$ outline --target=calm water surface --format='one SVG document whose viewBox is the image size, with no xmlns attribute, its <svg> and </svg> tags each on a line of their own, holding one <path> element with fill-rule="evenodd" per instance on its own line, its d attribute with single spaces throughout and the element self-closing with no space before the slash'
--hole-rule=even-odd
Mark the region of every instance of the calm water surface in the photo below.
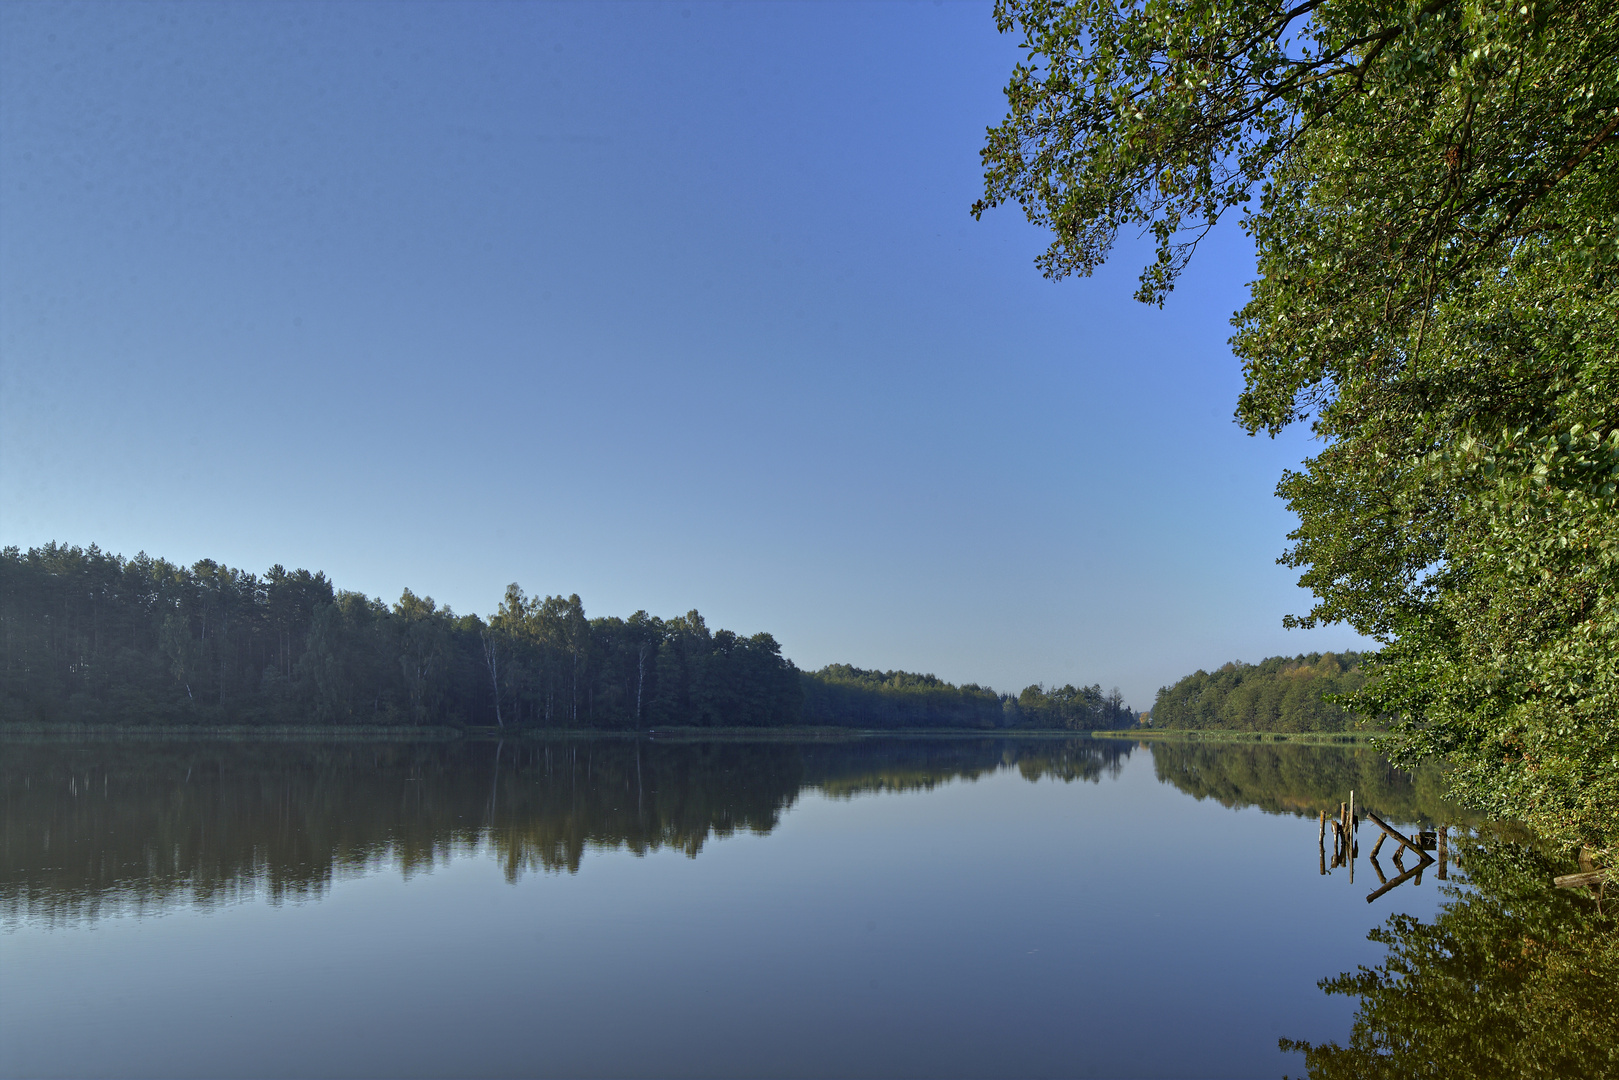
<svg viewBox="0 0 1619 1080">
<path fill-rule="evenodd" d="M 1385 958 L 1366 933 L 1399 911 L 1430 921 L 1443 899 L 1432 871 L 1367 905 L 1377 881 L 1364 856 L 1375 833 L 1364 826 L 1354 885 L 1343 868 L 1320 872 L 1316 812 L 1349 795 L 1407 826 L 1452 816 L 1425 778 L 1396 773 L 1370 751 L 1289 746 L 1207 747 L 1072 740 L 959 738 L 701 742 L 645 738 L 486 742 L 110 742 L 0 745 L 4 816 L 0 884 L 0 1071 L 9 1076 L 885 1076 L 1275 1077 L 1303 1073 L 1303 1055 L 1278 1049 L 1278 1040 L 1347 1041 L 1358 1002 L 1321 991 L 1317 981 Z"/>
</svg>

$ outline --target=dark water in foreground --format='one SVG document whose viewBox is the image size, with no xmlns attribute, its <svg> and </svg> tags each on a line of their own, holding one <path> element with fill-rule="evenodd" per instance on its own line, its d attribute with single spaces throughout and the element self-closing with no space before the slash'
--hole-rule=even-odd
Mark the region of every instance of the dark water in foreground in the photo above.
<svg viewBox="0 0 1619 1080">
<path fill-rule="evenodd" d="M 1443 806 L 1432 777 L 1399 774 L 1370 751 L 1290 746 L 1205 747 L 1077 740 L 916 738 L 831 741 L 186 742 L 0 743 L 0 1073 L 9 1076 L 943 1076 L 1240 1077 L 1413 1075 L 1418 1061 L 1430 1076 L 1616 1074 L 1614 924 L 1591 897 L 1546 887 L 1551 873 L 1569 870 Z M 1367 905 L 1379 878 L 1366 857 L 1377 832 L 1363 825 L 1354 884 L 1343 867 L 1320 873 L 1316 809 L 1335 808 L 1353 787 L 1358 801 L 1403 826 L 1451 824 L 1446 883 L 1432 868 Z M 1371 971 L 1329 995 L 1317 983 L 1360 966 Z M 1386 843 L 1377 870 L 1397 876 Z"/>
</svg>

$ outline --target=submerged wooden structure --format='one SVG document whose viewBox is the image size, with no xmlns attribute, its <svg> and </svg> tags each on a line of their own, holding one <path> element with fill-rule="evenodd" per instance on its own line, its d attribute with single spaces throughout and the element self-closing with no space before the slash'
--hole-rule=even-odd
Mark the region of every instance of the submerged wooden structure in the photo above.
<svg viewBox="0 0 1619 1080">
<path fill-rule="evenodd" d="M 1423 873 L 1435 867 L 1435 878 L 1440 881 L 1448 880 L 1451 858 L 1449 852 L 1449 826 L 1441 824 L 1405 835 L 1370 809 L 1363 808 L 1357 813 L 1353 790 L 1346 802 L 1341 802 L 1334 818 L 1325 809 L 1318 812 L 1319 874 L 1326 875 L 1335 869 L 1347 868 L 1351 885 L 1354 879 L 1359 850 L 1355 836 L 1363 817 L 1378 828 L 1379 834 L 1369 853 L 1369 861 L 1380 882 L 1366 897 L 1368 904 L 1408 881 L 1420 887 Z M 1558 888 L 1587 889 L 1601 901 L 1608 883 L 1619 879 L 1619 873 L 1612 868 L 1597 868 L 1592 851 L 1582 848 L 1579 855 L 1580 872 L 1556 876 L 1551 883 Z M 1396 841 L 1391 860 L 1397 875 L 1391 879 L 1377 858 L 1386 841 Z M 1326 841 L 1329 828 L 1334 839 L 1329 864 Z M 1416 864 L 1408 868 L 1404 862 L 1408 855 L 1415 858 Z"/>
<path fill-rule="evenodd" d="M 1434 829 L 1420 829 L 1409 836 L 1404 835 L 1371 810 L 1362 808 L 1365 818 L 1379 828 L 1380 833 L 1369 854 L 1369 861 L 1381 884 L 1366 897 L 1368 904 L 1408 881 L 1420 886 L 1423 872 L 1437 864 L 1436 880 L 1448 880 L 1448 827 L 1441 825 Z M 1326 810 L 1319 811 L 1318 824 L 1319 871 L 1323 876 L 1330 872 L 1325 841 L 1329 823 L 1333 834 L 1333 849 L 1330 869 L 1346 868 L 1353 884 L 1358 851 L 1356 837 L 1361 815 L 1356 812 L 1353 790 L 1348 800 L 1340 804 L 1337 818 L 1329 818 Z M 1397 841 L 1392 860 L 1397 876 L 1391 879 L 1378 861 L 1379 851 L 1388 838 Z M 1403 860 L 1407 851 L 1416 857 L 1416 865 L 1407 869 Z"/>
</svg>

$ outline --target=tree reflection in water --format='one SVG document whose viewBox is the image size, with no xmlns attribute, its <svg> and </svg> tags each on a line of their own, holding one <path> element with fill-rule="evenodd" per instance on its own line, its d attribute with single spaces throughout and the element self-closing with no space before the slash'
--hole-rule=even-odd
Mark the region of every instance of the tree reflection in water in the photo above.
<svg viewBox="0 0 1619 1080">
<path fill-rule="evenodd" d="M 1450 899 L 1431 924 L 1399 913 L 1369 936 L 1389 949 L 1379 966 L 1340 975 L 1319 984 L 1327 993 L 1359 996 L 1360 1003 L 1347 1046 L 1282 1040 L 1282 1049 L 1303 1052 L 1310 1080 L 1361 1078 L 1598 1078 L 1619 1076 L 1619 928 L 1613 915 L 1615 896 L 1602 899 L 1589 890 L 1552 889 L 1551 879 L 1569 867 L 1522 843 L 1471 833 L 1453 841 L 1452 853 L 1466 880 L 1444 887 Z"/>
<path fill-rule="evenodd" d="M 845 798 L 866 792 L 915 790 L 1013 768 L 1029 779 L 1095 780 L 1117 772 L 1134 743 L 1083 739 L 909 738 L 791 740 L 674 740 L 598 737 L 494 742 L 319 742 L 137 741 L 31 744 L 9 741 L 0 755 L 0 918 L 53 921 L 188 904 L 208 905 L 265 894 L 274 901 L 321 893 L 334 879 L 393 865 L 408 875 L 478 847 L 498 857 L 511 881 L 529 871 L 577 873 L 587 848 L 621 848 L 640 854 L 670 848 L 696 857 L 710 837 L 745 831 L 768 834 L 805 789 Z"/>
<path fill-rule="evenodd" d="M 1314 817 L 1322 810 L 1333 815 L 1352 789 L 1360 805 L 1373 807 L 1395 820 L 1430 826 L 1437 822 L 1463 822 L 1471 816 L 1442 797 L 1442 780 L 1437 768 L 1423 768 L 1413 773 L 1395 769 L 1379 752 L 1363 747 L 1291 745 L 1283 743 L 1253 744 L 1194 742 L 1154 744 L 1153 763 L 1157 778 L 1201 799 L 1210 798 L 1230 808 L 1254 806 L 1268 812 Z"/>
</svg>

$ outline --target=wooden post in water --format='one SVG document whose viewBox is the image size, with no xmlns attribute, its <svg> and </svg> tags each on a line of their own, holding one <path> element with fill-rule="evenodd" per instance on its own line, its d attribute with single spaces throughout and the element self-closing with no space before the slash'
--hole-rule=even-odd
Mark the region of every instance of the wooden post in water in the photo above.
<svg viewBox="0 0 1619 1080">
<path fill-rule="evenodd" d="M 1383 831 L 1385 835 L 1393 839 L 1402 846 L 1409 848 L 1422 859 L 1432 861 L 1422 850 L 1419 844 L 1414 844 L 1376 814 L 1368 810 L 1365 815 Z"/>
<path fill-rule="evenodd" d="M 1346 842 L 1349 873 L 1349 879 L 1352 886 L 1354 880 L 1355 861 L 1354 826 L 1354 792 L 1350 789 L 1346 821 Z"/>
<path fill-rule="evenodd" d="M 1436 879 L 1442 881 L 1447 880 L 1448 830 L 1448 825 L 1441 824 L 1436 827 L 1437 835 L 1437 850 L 1438 868 L 1436 872 Z"/>
<path fill-rule="evenodd" d="M 1422 882 L 1422 871 L 1430 860 L 1426 857 L 1422 847 L 1422 833 L 1420 829 L 1412 835 L 1412 839 L 1415 843 L 1417 853 L 1424 858 L 1415 869 L 1414 885 L 1420 886 Z"/>
</svg>

